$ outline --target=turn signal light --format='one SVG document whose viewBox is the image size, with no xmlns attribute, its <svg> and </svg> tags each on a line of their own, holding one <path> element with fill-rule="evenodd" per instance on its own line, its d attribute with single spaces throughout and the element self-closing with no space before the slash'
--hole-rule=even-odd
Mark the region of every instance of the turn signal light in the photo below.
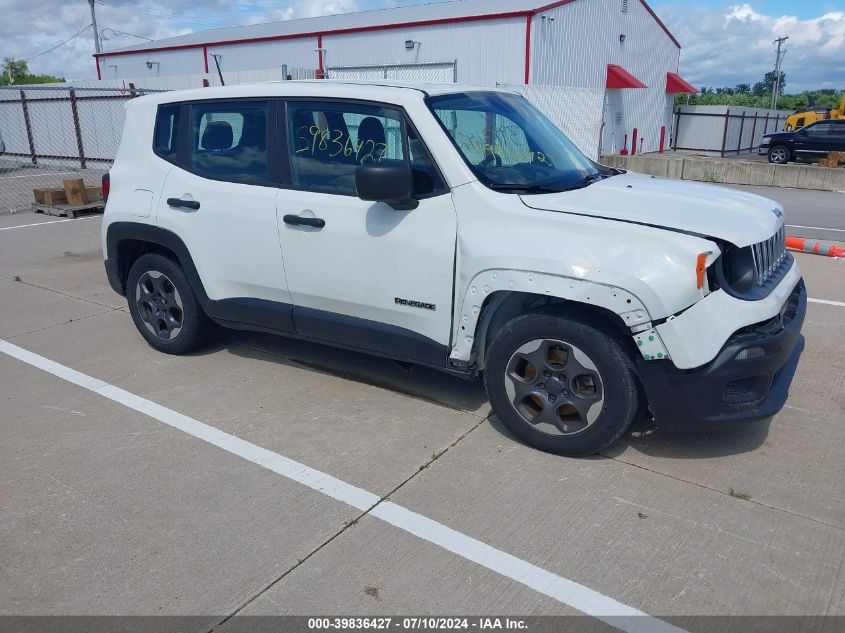
<svg viewBox="0 0 845 633">
<path fill-rule="evenodd" d="M 706 262 L 709 252 L 707 252 L 698 254 L 696 265 L 696 274 L 697 288 L 699 289 L 703 288 L 704 281 L 706 270 Z"/>
</svg>

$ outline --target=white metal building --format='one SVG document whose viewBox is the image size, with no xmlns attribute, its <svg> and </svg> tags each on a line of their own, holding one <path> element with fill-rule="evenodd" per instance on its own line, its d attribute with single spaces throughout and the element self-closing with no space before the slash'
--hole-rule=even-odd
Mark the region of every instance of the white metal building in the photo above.
<svg viewBox="0 0 845 633">
<path fill-rule="evenodd" d="M 96 56 L 98 79 L 135 79 L 173 75 L 216 76 L 218 63 L 224 72 L 277 69 L 281 80 L 283 69 L 314 69 L 316 77 L 409 79 L 456 82 L 485 86 L 520 84 L 585 88 L 605 91 L 601 144 L 604 153 L 616 153 L 625 146 L 628 151 L 654 151 L 669 144 L 672 122 L 673 92 L 695 91 L 677 75 L 680 45 L 644 0 L 563 0 L 543 5 L 544 0 L 456 0 L 456 1 L 202 31 L 107 52 Z M 636 149 L 631 144 L 635 127 L 639 138 Z"/>
</svg>

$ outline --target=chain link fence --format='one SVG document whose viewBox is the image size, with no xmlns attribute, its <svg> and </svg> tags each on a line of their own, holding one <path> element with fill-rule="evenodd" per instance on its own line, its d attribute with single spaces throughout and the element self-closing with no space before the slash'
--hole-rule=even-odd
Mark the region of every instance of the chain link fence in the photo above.
<svg viewBox="0 0 845 633">
<path fill-rule="evenodd" d="M 414 81 L 433 83 L 453 83 L 457 81 L 457 61 L 444 61 L 442 62 L 425 62 L 409 64 L 396 64 L 353 66 L 338 66 L 326 68 L 326 78 L 342 80 L 373 80 Z"/>
<path fill-rule="evenodd" d="M 594 160 L 598 160 L 603 118 L 603 109 L 604 91 L 596 89 L 542 85 L 504 84 L 496 84 L 500 88 L 521 94 L 549 118 L 552 123 L 564 132 L 569 139 L 586 155 Z"/>
<path fill-rule="evenodd" d="M 0 87 L 0 133 L 6 150 L 0 158 L 0 212 L 13 213 L 30 208 L 35 188 L 61 188 L 64 179 L 82 178 L 87 185 L 99 185 L 102 175 L 113 162 L 121 138 L 125 116 L 124 104 L 130 99 L 141 95 L 148 91 L 101 88 L 59 87 L 5 87 Z"/>
</svg>

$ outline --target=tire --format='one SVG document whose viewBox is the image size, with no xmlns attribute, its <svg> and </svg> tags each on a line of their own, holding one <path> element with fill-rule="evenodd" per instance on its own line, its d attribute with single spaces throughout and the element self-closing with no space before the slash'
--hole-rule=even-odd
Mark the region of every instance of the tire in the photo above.
<svg viewBox="0 0 845 633">
<path fill-rule="evenodd" d="M 784 164 L 790 161 L 792 157 L 789 148 L 783 145 L 773 145 L 768 151 L 768 162 L 775 164 Z"/>
<path fill-rule="evenodd" d="M 581 320 L 556 314 L 532 313 L 512 319 L 497 334 L 487 351 L 484 382 L 493 410 L 506 427 L 521 440 L 544 451 L 571 456 L 594 454 L 608 447 L 624 433 L 640 410 L 640 390 L 633 361 L 616 337 Z"/>
<path fill-rule="evenodd" d="M 161 254 L 147 253 L 138 258 L 131 267 L 127 278 L 126 293 L 130 313 L 139 332 L 152 347 L 161 352 L 178 355 L 187 353 L 206 343 L 214 332 L 214 324 L 207 316 L 198 302 L 187 278 L 179 264 Z"/>
</svg>

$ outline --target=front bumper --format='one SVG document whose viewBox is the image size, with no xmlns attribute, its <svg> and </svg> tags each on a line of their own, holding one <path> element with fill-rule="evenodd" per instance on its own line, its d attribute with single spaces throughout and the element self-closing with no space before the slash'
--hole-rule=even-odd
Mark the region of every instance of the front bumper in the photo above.
<svg viewBox="0 0 845 633">
<path fill-rule="evenodd" d="M 668 360 L 652 361 L 638 360 L 638 369 L 656 424 L 662 429 L 691 431 L 724 428 L 740 423 L 763 419 L 775 415 L 785 403 L 804 343 L 800 333 L 806 311 L 807 293 L 802 279 L 792 291 L 779 314 L 762 323 L 742 328 L 734 333 L 712 361 L 701 367 L 689 370 L 679 370 Z"/>
<path fill-rule="evenodd" d="M 762 145 L 758 147 L 758 155 L 767 155 L 770 148 L 770 145 L 766 144 L 768 145 Z"/>
</svg>

